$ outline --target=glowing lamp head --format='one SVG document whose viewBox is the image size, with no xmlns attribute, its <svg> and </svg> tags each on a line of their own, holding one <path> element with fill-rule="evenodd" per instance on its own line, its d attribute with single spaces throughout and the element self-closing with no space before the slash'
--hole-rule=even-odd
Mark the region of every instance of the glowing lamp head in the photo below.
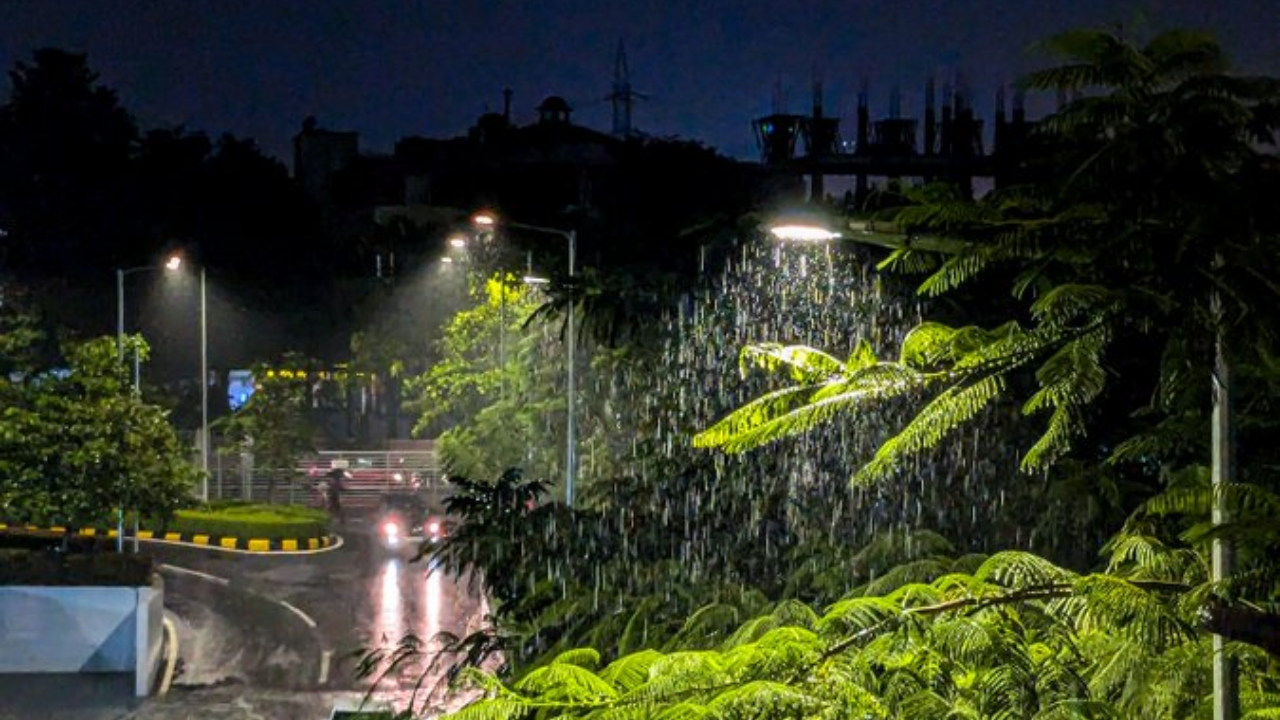
<svg viewBox="0 0 1280 720">
<path fill-rule="evenodd" d="M 449 238 L 448 242 L 451 247 L 460 249 L 466 247 L 467 244 L 466 239 L 460 236 L 454 236 Z"/>
<path fill-rule="evenodd" d="M 428 526 L 429 532 L 433 534 L 437 534 L 440 530 L 440 523 L 432 521 Z"/>
<path fill-rule="evenodd" d="M 831 240 L 841 237 L 841 233 L 816 225 L 792 223 L 776 225 L 769 228 L 770 232 L 776 237 L 781 240 L 804 242 L 819 242 Z"/>
<path fill-rule="evenodd" d="M 383 531 L 386 536 L 390 538 L 394 538 L 398 536 L 400 530 L 398 524 L 393 521 L 389 521 L 383 524 Z"/>
<path fill-rule="evenodd" d="M 182 262 L 181 256 L 177 255 L 173 255 L 168 258 L 164 267 L 168 270 L 175 271 L 180 269 Z"/>
<path fill-rule="evenodd" d="M 486 228 L 495 226 L 497 223 L 497 219 L 495 215 L 487 212 L 480 212 L 472 216 L 472 221 L 475 225 Z"/>
</svg>

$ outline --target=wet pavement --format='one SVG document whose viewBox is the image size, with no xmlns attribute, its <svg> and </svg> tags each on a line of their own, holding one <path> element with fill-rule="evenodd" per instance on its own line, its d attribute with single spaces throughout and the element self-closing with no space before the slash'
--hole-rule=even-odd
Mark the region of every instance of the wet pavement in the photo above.
<svg viewBox="0 0 1280 720">
<path fill-rule="evenodd" d="M 442 631 L 462 636 L 478 628 L 487 609 L 482 599 L 468 591 L 466 580 L 379 551 L 369 539 L 366 526 L 354 520 L 345 530 L 343 547 L 325 553 L 297 555 L 230 554 L 169 545 L 143 545 L 163 566 L 166 611 L 178 630 L 179 663 L 169 694 L 140 700 L 130 697 L 127 685 L 118 687 L 81 676 L 64 677 L 65 698 L 80 698 L 75 708 L 53 705 L 60 693 L 52 691 L 41 704 L 21 703 L 6 692 L 20 676 L 0 676 L 0 720 L 15 717 L 129 718 L 159 720 L 174 718 L 327 718 L 335 703 L 357 703 L 370 688 L 370 681 L 356 678 L 357 659 L 362 649 L 393 646 L 407 633 L 426 641 Z M 413 697 L 415 708 L 457 705 L 462 700 L 426 692 L 437 687 L 448 663 L 438 662 L 437 643 L 427 643 L 424 657 L 383 679 L 374 697 L 403 708 Z"/>
</svg>

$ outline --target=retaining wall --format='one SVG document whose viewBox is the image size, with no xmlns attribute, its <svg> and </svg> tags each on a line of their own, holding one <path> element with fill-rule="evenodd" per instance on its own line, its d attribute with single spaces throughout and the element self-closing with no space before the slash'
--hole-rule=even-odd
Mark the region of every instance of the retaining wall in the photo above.
<svg viewBox="0 0 1280 720">
<path fill-rule="evenodd" d="M 163 586 L 158 577 L 153 587 L 86 587 L 0 586 L 0 673 L 66 673 L 133 672 L 135 676 L 135 693 L 140 696 L 147 695 L 152 687 L 160 664 L 163 638 Z"/>
</svg>

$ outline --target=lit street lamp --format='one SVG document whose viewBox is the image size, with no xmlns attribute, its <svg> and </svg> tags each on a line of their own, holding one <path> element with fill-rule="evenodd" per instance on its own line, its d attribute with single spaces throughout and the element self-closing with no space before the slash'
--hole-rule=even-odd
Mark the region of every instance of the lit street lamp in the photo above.
<svg viewBox="0 0 1280 720">
<path fill-rule="evenodd" d="M 207 315 L 207 300 L 205 271 L 202 267 L 199 274 L 200 290 L 200 377 L 201 399 L 201 428 L 200 432 L 201 464 L 203 474 L 201 497 L 203 501 L 208 502 L 209 431 L 208 414 Z M 147 271 L 162 269 L 169 271 L 177 271 L 181 268 L 182 260 L 181 255 L 175 254 L 170 256 L 162 266 L 141 266 L 117 270 L 117 343 L 120 362 L 124 363 L 124 328 L 125 310 L 124 279 L 126 275 Z M 133 389 L 135 393 L 139 391 L 139 371 L 135 362 Z"/>
<path fill-rule="evenodd" d="M 125 300 L 124 287 L 124 280 L 127 275 L 148 271 L 163 269 L 171 271 L 177 270 L 181 264 L 181 259 L 177 254 L 169 257 L 162 266 L 153 265 L 128 268 L 120 268 L 116 269 L 117 301 L 117 339 L 118 359 L 122 367 L 125 363 L 124 348 Z M 122 502 L 118 509 L 117 526 L 117 552 L 123 552 L 124 528 L 124 510 Z M 135 355 L 132 390 L 135 394 L 139 392 L 139 368 Z M 137 520 L 135 520 L 134 550 L 137 551 Z"/>
<path fill-rule="evenodd" d="M 576 315 L 576 303 L 571 296 L 567 319 L 567 391 L 565 494 L 566 507 L 573 507 L 577 467 L 576 428 L 576 333 L 575 329 Z M 575 277 L 576 257 L 576 231 L 505 221 L 500 222 L 493 214 L 480 213 L 473 216 L 473 223 L 482 228 L 491 229 L 501 224 L 505 227 L 561 237 L 566 240 L 568 252 L 568 276 L 571 286 Z"/>
</svg>

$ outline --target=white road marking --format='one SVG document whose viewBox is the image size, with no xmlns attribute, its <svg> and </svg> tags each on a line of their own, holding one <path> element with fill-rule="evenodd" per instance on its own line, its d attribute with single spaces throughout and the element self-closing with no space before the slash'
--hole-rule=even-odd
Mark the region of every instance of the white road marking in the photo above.
<svg viewBox="0 0 1280 720">
<path fill-rule="evenodd" d="M 178 657 L 178 636 L 176 625 L 167 615 L 162 621 L 169 651 L 162 680 L 157 692 L 157 696 L 164 697 L 170 689 L 174 676 Z"/>
<path fill-rule="evenodd" d="M 166 564 L 162 564 L 156 567 L 162 572 L 166 571 L 196 577 L 225 586 L 229 585 L 230 581 L 228 579 L 192 569 Z"/>
<path fill-rule="evenodd" d="M 330 667 L 333 652 L 330 650 L 323 650 L 321 657 L 321 666 L 318 684 L 323 685 L 327 683 L 329 677 Z"/>
<path fill-rule="evenodd" d="M 317 623 L 308 615 L 299 608 L 284 600 L 276 600 L 277 603 L 283 606 L 295 614 L 312 629 L 317 628 Z"/>
</svg>

